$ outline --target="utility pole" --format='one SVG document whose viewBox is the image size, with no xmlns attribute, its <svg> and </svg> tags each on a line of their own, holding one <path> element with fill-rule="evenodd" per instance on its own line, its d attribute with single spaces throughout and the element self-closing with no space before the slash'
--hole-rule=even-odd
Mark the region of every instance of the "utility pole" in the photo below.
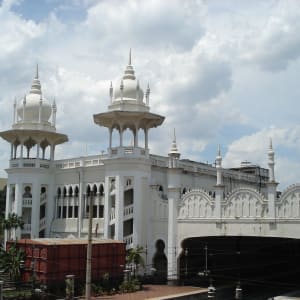
<svg viewBox="0 0 300 300">
<path fill-rule="evenodd" d="M 88 238 L 87 251 L 86 270 L 86 279 L 85 296 L 86 300 L 90 300 L 91 294 L 91 266 L 92 246 L 92 216 L 93 198 L 93 190 L 90 194 L 89 205 L 89 214 L 88 233 Z"/>
</svg>

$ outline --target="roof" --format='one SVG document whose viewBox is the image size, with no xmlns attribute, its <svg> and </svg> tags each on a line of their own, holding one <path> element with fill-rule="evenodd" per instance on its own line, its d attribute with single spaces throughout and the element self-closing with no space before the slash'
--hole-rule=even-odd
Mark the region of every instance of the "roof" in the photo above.
<svg viewBox="0 0 300 300">
<path fill-rule="evenodd" d="M 22 239 L 18 240 L 19 245 L 20 244 L 26 244 L 45 245 L 78 245 L 87 244 L 88 240 L 86 239 L 82 239 L 52 238 L 37 238 L 35 239 Z M 97 239 L 93 238 L 92 240 L 92 244 L 122 244 L 125 242 L 116 240 L 108 239 Z"/>
</svg>

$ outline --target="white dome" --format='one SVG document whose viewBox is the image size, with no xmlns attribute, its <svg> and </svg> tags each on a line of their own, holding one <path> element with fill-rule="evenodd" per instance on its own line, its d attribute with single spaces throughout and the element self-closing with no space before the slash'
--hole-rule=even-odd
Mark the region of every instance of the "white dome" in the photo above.
<svg viewBox="0 0 300 300">
<path fill-rule="evenodd" d="M 134 79 L 125 78 L 124 80 L 124 76 L 122 81 L 121 81 L 119 86 L 115 89 L 114 100 L 114 101 L 127 100 L 134 100 L 142 102 L 143 100 L 144 94 L 143 90 L 139 87 L 139 83 L 138 82 L 135 78 L 134 76 Z M 123 92 L 121 92 L 121 88 L 120 88 L 123 83 Z"/>
<path fill-rule="evenodd" d="M 42 123 L 47 123 L 52 114 L 52 110 L 51 106 L 47 100 L 43 96 L 42 98 L 41 86 L 40 82 L 38 78 L 38 68 L 37 73 L 33 81 L 29 94 L 24 96 L 24 98 L 20 100 L 17 107 L 17 111 L 18 115 L 22 122 L 29 122 L 35 123 L 40 121 Z M 41 116 L 39 115 L 41 111 Z"/>
<path fill-rule="evenodd" d="M 37 94 L 33 94 L 29 93 L 29 94 L 19 101 L 19 103 L 17 108 L 17 112 L 19 117 L 22 121 L 29 122 L 39 122 L 39 118 L 40 106 L 41 104 L 41 120 L 40 120 L 42 123 L 47 122 L 51 116 L 52 110 L 51 106 L 45 98 L 42 98 L 42 101 L 40 105 L 41 95 Z M 25 101 L 25 107 L 24 118 L 23 120 L 24 99 Z"/>
</svg>

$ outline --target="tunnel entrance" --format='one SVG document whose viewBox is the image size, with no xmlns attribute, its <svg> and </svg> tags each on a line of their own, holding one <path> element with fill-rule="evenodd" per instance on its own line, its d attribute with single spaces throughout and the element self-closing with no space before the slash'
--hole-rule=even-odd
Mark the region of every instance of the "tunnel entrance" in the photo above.
<svg viewBox="0 0 300 300">
<path fill-rule="evenodd" d="M 220 237 L 201 237 L 185 239 L 182 243 L 182 251 L 179 257 L 179 275 L 181 283 L 206 286 L 210 279 L 213 279 L 216 285 L 224 285 L 234 283 L 241 281 L 243 285 L 261 286 L 280 287 L 292 290 L 294 288 L 299 287 L 300 281 L 300 240 L 285 238 L 257 237 L 235 236 L 224 236 Z"/>
</svg>

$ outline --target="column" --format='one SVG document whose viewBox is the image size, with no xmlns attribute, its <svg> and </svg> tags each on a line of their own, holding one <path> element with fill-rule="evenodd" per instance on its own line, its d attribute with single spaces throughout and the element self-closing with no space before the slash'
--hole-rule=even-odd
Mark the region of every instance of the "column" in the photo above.
<svg viewBox="0 0 300 300">
<path fill-rule="evenodd" d="M 168 188 L 168 241 L 167 252 L 168 266 L 167 270 L 168 274 L 168 281 L 170 285 L 175 284 L 178 278 L 177 263 L 177 255 L 176 251 L 177 243 L 177 217 L 178 203 L 180 196 L 180 188 L 176 187 Z"/>
<path fill-rule="evenodd" d="M 40 144 L 38 141 L 37 145 L 37 149 L 36 158 L 39 159 L 40 153 Z"/>
<path fill-rule="evenodd" d="M 277 191 L 277 187 L 278 183 L 276 182 L 268 182 L 267 184 L 268 202 L 268 217 L 271 219 L 275 219 L 276 217 L 276 207 Z"/>
<path fill-rule="evenodd" d="M 148 148 L 148 128 L 146 128 L 145 130 L 144 128 L 145 138 L 145 150 L 149 149 Z"/>
<path fill-rule="evenodd" d="M 109 128 L 109 149 L 113 148 L 112 147 L 112 135 L 113 129 L 111 128 Z"/>
<path fill-rule="evenodd" d="M 124 186 L 123 177 L 120 175 L 116 177 L 116 191 L 115 196 L 116 194 L 115 203 L 115 220 L 116 218 L 115 225 L 115 239 L 118 240 L 123 240 L 123 222 L 124 202 Z"/>
<path fill-rule="evenodd" d="M 32 185 L 32 205 L 31 224 L 31 238 L 38 238 L 39 236 L 39 229 L 40 209 L 40 186 L 38 182 L 33 182 Z"/>
<path fill-rule="evenodd" d="M 110 178 L 107 176 L 105 177 L 104 192 L 104 238 L 107 239 L 109 235 L 109 227 L 110 215 L 109 198 L 109 194 L 110 194 L 109 190 L 109 186 L 110 182 L 109 183 Z"/>
<path fill-rule="evenodd" d="M 55 148 L 55 144 L 51 144 L 50 147 L 50 160 L 53 161 L 54 159 Z M 43 152 L 43 159 L 44 157 L 44 150 Z"/>
<path fill-rule="evenodd" d="M 14 153 L 13 149 L 14 151 L 14 146 L 12 142 L 11 145 L 11 149 L 10 158 L 12 161 L 13 157 L 13 151 Z"/>
<path fill-rule="evenodd" d="M 223 185 L 215 185 L 215 217 L 219 219 L 223 218 L 222 217 L 222 209 L 221 204 L 223 200 L 224 196 L 224 192 L 225 186 Z"/>
<path fill-rule="evenodd" d="M 119 133 L 120 131 L 120 147 L 123 147 L 123 129 L 121 126 Z"/>
<path fill-rule="evenodd" d="M 21 146 L 21 150 L 20 157 L 22 160 L 23 156 L 23 150 L 24 146 L 22 141 Z"/>
</svg>

